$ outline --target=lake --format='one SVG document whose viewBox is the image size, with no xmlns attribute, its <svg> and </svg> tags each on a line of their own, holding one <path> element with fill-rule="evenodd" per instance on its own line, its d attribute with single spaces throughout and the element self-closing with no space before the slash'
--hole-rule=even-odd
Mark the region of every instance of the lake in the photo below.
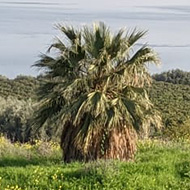
<svg viewBox="0 0 190 190">
<path fill-rule="evenodd" d="M 85 0 L 74 0 L 68 1 L 56 0 L 52 1 L 48 0 L 24 0 L 0 0 L 0 74 L 12 78 L 18 75 L 31 75 L 35 76 L 40 73 L 36 68 L 30 67 L 39 59 L 38 55 L 45 52 L 53 40 L 54 37 L 60 33 L 55 29 L 55 24 L 62 23 L 72 25 L 79 27 L 86 24 L 90 24 L 96 21 L 103 21 L 110 26 L 113 31 L 124 27 L 127 29 L 132 29 L 136 27 L 143 30 L 148 30 L 147 36 L 143 40 L 146 44 L 146 42 L 158 52 L 163 64 L 159 68 L 153 67 L 149 67 L 152 73 L 165 71 L 171 69 L 179 68 L 190 72 L 190 3 L 184 0 L 175 2 L 171 5 L 170 3 L 162 4 L 150 4 L 151 1 L 143 1 L 137 0 L 132 2 L 121 0 L 114 1 L 102 0 L 92 1 L 92 2 Z"/>
</svg>

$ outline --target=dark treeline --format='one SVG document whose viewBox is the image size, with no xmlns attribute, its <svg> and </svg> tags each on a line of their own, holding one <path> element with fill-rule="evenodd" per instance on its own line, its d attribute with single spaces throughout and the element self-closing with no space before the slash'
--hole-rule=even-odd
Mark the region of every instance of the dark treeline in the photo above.
<svg viewBox="0 0 190 190">
<path fill-rule="evenodd" d="M 179 84 L 190 85 L 190 72 L 186 72 L 179 69 L 175 69 L 177 70 L 172 70 L 165 72 L 163 72 L 159 74 L 155 74 L 151 77 L 157 81 L 170 82 L 168 83 Z"/>
<path fill-rule="evenodd" d="M 27 76 L 19 76 L 14 79 L 9 79 L 5 77 L 0 76 L 0 133 L 6 136 L 13 141 L 25 142 L 37 137 L 38 136 L 41 138 L 52 138 L 53 130 L 53 126 L 48 126 L 48 123 L 46 129 L 41 129 L 40 133 L 36 134 L 32 126 L 33 116 L 38 105 L 37 102 L 37 97 L 36 93 L 41 82 L 41 79 L 33 77 Z M 178 70 L 171 70 L 173 71 L 166 72 L 152 76 L 157 81 L 154 81 L 152 87 L 148 89 L 150 97 L 156 108 L 160 113 L 162 117 L 164 126 L 161 133 L 162 137 L 173 138 L 190 137 L 190 73 Z"/>
</svg>

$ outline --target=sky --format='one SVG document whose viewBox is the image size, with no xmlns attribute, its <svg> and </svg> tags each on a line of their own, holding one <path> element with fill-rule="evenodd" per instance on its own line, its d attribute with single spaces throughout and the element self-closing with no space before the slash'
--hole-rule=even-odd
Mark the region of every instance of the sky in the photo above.
<svg viewBox="0 0 190 190">
<path fill-rule="evenodd" d="M 158 6 L 177 5 L 189 5 L 190 7 L 190 0 L 54 0 L 56 1 L 48 0 L 0 0 L 0 2 L 22 2 L 26 3 L 31 2 L 35 3 L 33 2 L 43 3 L 43 2 L 47 3 L 47 2 L 52 4 L 56 2 L 56 3 L 65 4 L 74 3 L 81 4 L 86 8 L 101 8 L 101 7 L 105 9 L 107 6 L 107 8 L 121 6 L 121 5 L 134 6 Z"/>
<path fill-rule="evenodd" d="M 44 53 L 49 46 L 57 32 L 54 27 L 56 23 L 60 23 L 78 25 L 88 24 L 97 21 L 103 21 L 111 27 L 111 29 L 118 29 L 122 27 L 132 28 L 136 27 L 142 30 L 148 30 L 148 33 L 145 39 L 159 54 L 163 64 L 159 69 L 151 70 L 151 72 L 159 72 L 175 68 L 179 68 L 190 71 L 189 61 L 190 59 L 190 40 L 189 36 L 190 32 L 190 0 L 105 0 L 0 0 L 0 75 L 4 75 L 11 78 L 17 75 L 22 74 L 36 75 L 36 70 L 31 66 L 39 59 L 38 55 L 42 52 Z"/>
<path fill-rule="evenodd" d="M 92 0 L 94 1 L 86 0 L 78 0 L 78 3 L 80 3 L 80 2 L 86 6 L 84 7 L 104 7 L 102 8 L 108 7 L 112 7 L 124 5 L 131 6 L 159 6 L 176 5 L 190 5 L 190 0 Z"/>
</svg>

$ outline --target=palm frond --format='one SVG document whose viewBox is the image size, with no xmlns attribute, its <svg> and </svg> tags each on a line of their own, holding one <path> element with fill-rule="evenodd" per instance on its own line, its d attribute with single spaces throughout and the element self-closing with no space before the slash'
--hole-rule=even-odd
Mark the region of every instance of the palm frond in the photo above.
<svg viewBox="0 0 190 190">
<path fill-rule="evenodd" d="M 77 43 L 76 42 L 76 41 L 80 36 L 80 32 L 76 30 L 71 26 L 69 27 L 70 26 L 65 26 L 58 24 L 57 27 L 62 33 L 63 31 L 63 33 L 67 38 L 67 40 L 68 38 L 71 44 Z"/>
<path fill-rule="evenodd" d="M 126 44 L 128 44 L 128 48 L 132 47 L 137 41 L 138 43 L 138 39 L 139 40 L 148 32 L 146 31 L 139 31 L 135 28 L 131 33 L 129 32 L 127 33 L 126 38 L 128 43 Z"/>
<path fill-rule="evenodd" d="M 54 48 L 58 50 L 62 53 L 66 50 L 67 50 L 67 48 L 63 42 L 60 40 L 62 39 L 60 39 L 57 37 L 56 36 L 55 42 L 56 43 L 54 43 L 48 48 L 47 53 L 50 53 L 51 49 Z"/>
</svg>

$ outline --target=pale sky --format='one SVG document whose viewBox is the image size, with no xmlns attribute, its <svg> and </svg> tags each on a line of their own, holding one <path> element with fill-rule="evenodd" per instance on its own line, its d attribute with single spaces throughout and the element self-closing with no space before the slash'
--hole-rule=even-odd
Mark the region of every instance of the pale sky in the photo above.
<svg viewBox="0 0 190 190">
<path fill-rule="evenodd" d="M 106 11 L 121 10 L 125 10 L 131 7 L 132 6 L 190 6 L 190 0 L 52 0 L 4 0 L 0 0 L 0 3 L 13 3 L 18 4 L 16 3 L 32 4 L 29 6 L 34 6 L 32 5 L 36 4 L 36 6 L 41 6 L 40 4 L 55 6 L 61 7 L 66 5 L 70 6 L 75 7 L 78 9 L 88 11 Z"/>
<path fill-rule="evenodd" d="M 163 63 L 159 71 L 157 68 L 151 72 L 158 72 L 176 68 L 190 71 L 189 61 L 190 43 L 189 39 L 190 29 L 189 20 L 190 22 L 190 0 L 0 0 L 0 43 L 0 74 L 5 75 L 12 78 L 19 74 L 36 74 L 36 71 L 32 70 L 30 66 L 37 60 L 40 52 L 45 52 L 51 40 L 56 33 L 53 27 L 55 24 L 63 21 L 67 24 L 87 24 L 96 21 L 103 21 L 112 28 L 115 29 L 123 27 L 132 28 L 137 27 L 142 30 L 147 30 L 149 31 L 145 39 L 148 44 L 152 45 L 158 53 Z"/>
<path fill-rule="evenodd" d="M 109 9 L 110 8 L 112 9 L 123 8 L 131 6 L 190 6 L 190 0 L 90 0 L 77 0 L 79 1 L 75 1 L 79 4 L 81 3 L 86 8 L 93 9 L 93 8 L 97 9 L 97 8 L 106 10 L 105 9 L 105 8 Z"/>
<path fill-rule="evenodd" d="M 65 4 L 74 3 L 79 4 L 85 7 L 85 8 L 89 7 L 90 8 L 97 8 L 97 7 L 101 8 L 112 7 L 112 8 L 116 6 L 116 7 L 121 5 L 126 6 L 156 6 L 179 5 L 184 6 L 182 5 L 190 6 L 190 0 L 53 0 L 55 1 L 49 0 L 0 0 L 0 2 L 21 2 L 28 3 L 26 2 L 39 3 L 48 3 L 46 2 L 52 3 L 56 3 Z"/>
<path fill-rule="evenodd" d="M 103 5 L 110 6 L 110 4 L 116 5 L 118 4 L 122 4 L 132 6 L 138 6 L 136 5 L 142 6 L 146 6 L 151 5 L 149 6 L 164 5 L 190 5 L 190 1 L 188 0 L 90 0 L 79 0 L 76 2 L 81 3 L 79 2 L 84 3 L 87 5 L 91 5 L 89 6 L 96 5 L 96 6 Z"/>
</svg>

